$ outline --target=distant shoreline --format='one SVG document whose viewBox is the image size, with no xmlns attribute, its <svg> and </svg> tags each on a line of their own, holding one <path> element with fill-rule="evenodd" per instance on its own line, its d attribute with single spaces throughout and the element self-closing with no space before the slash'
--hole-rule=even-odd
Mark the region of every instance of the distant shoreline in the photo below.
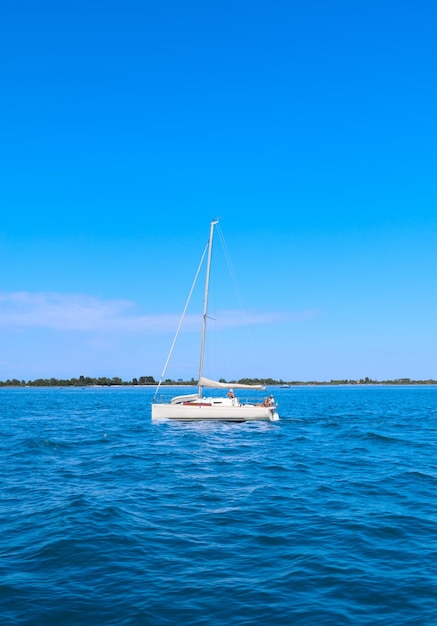
<svg viewBox="0 0 437 626">
<path fill-rule="evenodd" d="M 52 378 L 48 379 L 38 379 L 26 381 L 13 378 L 0 381 L 0 387 L 12 387 L 16 388 L 31 387 L 64 387 L 68 388 L 101 387 L 155 387 L 159 384 L 151 376 L 135 378 L 130 381 L 123 381 L 120 377 L 106 378 L 93 378 L 80 376 L 79 378 L 65 379 Z M 240 383 L 251 384 L 261 384 L 267 387 L 276 387 L 283 388 L 309 386 L 385 386 L 437 385 L 437 379 L 416 380 L 405 378 L 381 381 L 368 378 L 355 380 L 305 381 L 287 381 L 270 379 L 260 379 L 245 379 L 226 381 L 230 384 Z M 170 386 L 185 387 L 197 386 L 197 382 L 193 380 L 189 381 L 175 381 L 167 379 L 159 386 L 166 387 Z"/>
</svg>

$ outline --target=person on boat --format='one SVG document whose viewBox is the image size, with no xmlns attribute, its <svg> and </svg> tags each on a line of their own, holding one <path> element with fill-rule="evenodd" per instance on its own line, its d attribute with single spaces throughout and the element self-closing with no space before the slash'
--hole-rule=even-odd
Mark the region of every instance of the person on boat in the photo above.
<svg viewBox="0 0 437 626">
<path fill-rule="evenodd" d="M 233 389 L 230 389 L 226 395 L 228 395 L 226 396 L 232 399 L 235 397 L 234 394 L 234 393 Z"/>
<path fill-rule="evenodd" d="M 261 403 L 257 406 L 269 407 L 274 406 L 274 399 L 273 395 L 270 395 L 270 397 L 265 397 L 262 403 Z"/>
</svg>

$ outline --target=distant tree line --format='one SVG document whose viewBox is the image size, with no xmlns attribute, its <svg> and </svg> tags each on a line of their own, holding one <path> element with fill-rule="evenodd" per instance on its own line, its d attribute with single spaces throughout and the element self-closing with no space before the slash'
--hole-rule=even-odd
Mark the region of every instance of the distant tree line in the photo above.
<svg viewBox="0 0 437 626">
<path fill-rule="evenodd" d="M 156 385 L 157 382 L 153 376 L 142 376 L 125 381 L 118 377 L 102 377 L 96 378 L 81 375 L 77 378 L 65 379 L 50 378 L 48 379 L 41 378 L 26 381 L 13 378 L 5 381 L 0 381 L 0 387 L 74 387 L 97 386 L 137 386 Z M 233 384 L 237 383 L 242 384 L 259 384 L 267 386 L 288 385 L 371 385 L 378 384 L 403 385 L 426 384 L 437 384 L 437 380 L 433 379 L 419 380 L 415 380 L 408 378 L 402 378 L 390 380 L 377 380 L 367 377 L 360 379 L 342 379 L 326 381 L 285 381 L 281 379 L 277 380 L 272 378 L 246 378 L 227 381 L 221 377 L 220 382 Z M 175 380 L 168 378 L 161 384 L 168 385 L 196 385 L 197 383 L 194 378 L 187 380 L 179 379 Z"/>
<path fill-rule="evenodd" d="M 0 381 L 0 386 L 8 386 L 21 387 L 25 386 L 42 387 L 58 387 L 56 386 L 69 387 L 98 386 L 143 385 L 152 385 L 157 384 L 153 376 L 141 376 L 126 382 L 119 377 L 101 377 L 97 378 L 85 376 L 79 376 L 79 378 L 63 379 L 52 378 L 48 379 L 39 378 L 34 380 L 27 380 L 9 379 L 5 381 Z"/>
</svg>

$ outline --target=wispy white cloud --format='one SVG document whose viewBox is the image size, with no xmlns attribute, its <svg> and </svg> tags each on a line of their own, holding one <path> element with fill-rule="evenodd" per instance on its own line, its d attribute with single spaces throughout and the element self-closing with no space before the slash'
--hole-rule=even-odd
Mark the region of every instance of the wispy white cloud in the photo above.
<svg viewBox="0 0 437 626">
<path fill-rule="evenodd" d="M 78 331 L 159 332 L 175 331 L 181 317 L 176 314 L 163 314 L 143 315 L 135 313 L 136 303 L 126 300 L 102 300 L 85 294 L 75 294 L 15 292 L 11 293 L 0 293 L 0 328 L 43 328 L 61 331 Z M 228 310 L 220 313 L 220 326 L 226 328 L 236 327 L 244 325 L 254 325 L 293 322 L 314 318 L 318 315 L 317 311 L 311 310 L 292 313 L 274 312 L 249 312 L 244 315 L 239 311 Z M 199 315 L 186 315 L 183 330 L 196 330 L 199 326 Z"/>
<path fill-rule="evenodd" d="M 135 304 L 127 300 L 103 300 L 88 295 L 78 294 L 40 293 L 17 292 L 0 294 L 0 326 L 28 328 L 48 328 L 61 331 L 99 331 L 112 330 L 125 331 L 142 329 L 154 331 L 166 330 L 167 326 L 175 325 L 176 316 L 168 315 L 157 315 L 143 316 L 134 314 Z"/>
<path fill-rule="evenodd" d="M 297 311 L 253 311 L 243 312 L 240 310 L 229 310 L 221 311 L 217 319 L 218 325 L 223 328 L 228 328 L 244 326 L 248 326 L 291 323 L 308 320 L 319 316 L 319 311 L 312 309 Z"/>
</svg>

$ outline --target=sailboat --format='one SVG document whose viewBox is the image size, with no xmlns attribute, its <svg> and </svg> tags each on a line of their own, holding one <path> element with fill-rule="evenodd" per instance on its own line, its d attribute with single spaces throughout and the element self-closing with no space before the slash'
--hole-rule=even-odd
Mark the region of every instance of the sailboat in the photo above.
<svg viewBox="0 0 437 626">
<path fill-rule="evenodd" d="M 214 229 L 219 220 L 215 219 L 210 222 L 209 238 L 204 251 L 179 325 L 152 402 L 152 420 L 169 419 L 191 421 L 214 420 L 238 422 L 253 421 L 275 421 L 279 420 L 276 404 L 272 396 L 265 398 L 262 403 L 251 403 L 241 402 L 235 394 L 234 389 L 265 389 L 264 385 L 254 385 L 220 382 L 204 377 L 203 373 L 204 355 L 207 326 L 208 300 Z M 178 335 L 196 282 L 207 252 L 207 260 L 201 338 L 199 372 L 197 393 L 174 396 L 169 402 L 157 402 L 157 396 Z M 228 392 L 221 397 L 204 395 L 204 389 L 227 389 Z"/>
</svg>

